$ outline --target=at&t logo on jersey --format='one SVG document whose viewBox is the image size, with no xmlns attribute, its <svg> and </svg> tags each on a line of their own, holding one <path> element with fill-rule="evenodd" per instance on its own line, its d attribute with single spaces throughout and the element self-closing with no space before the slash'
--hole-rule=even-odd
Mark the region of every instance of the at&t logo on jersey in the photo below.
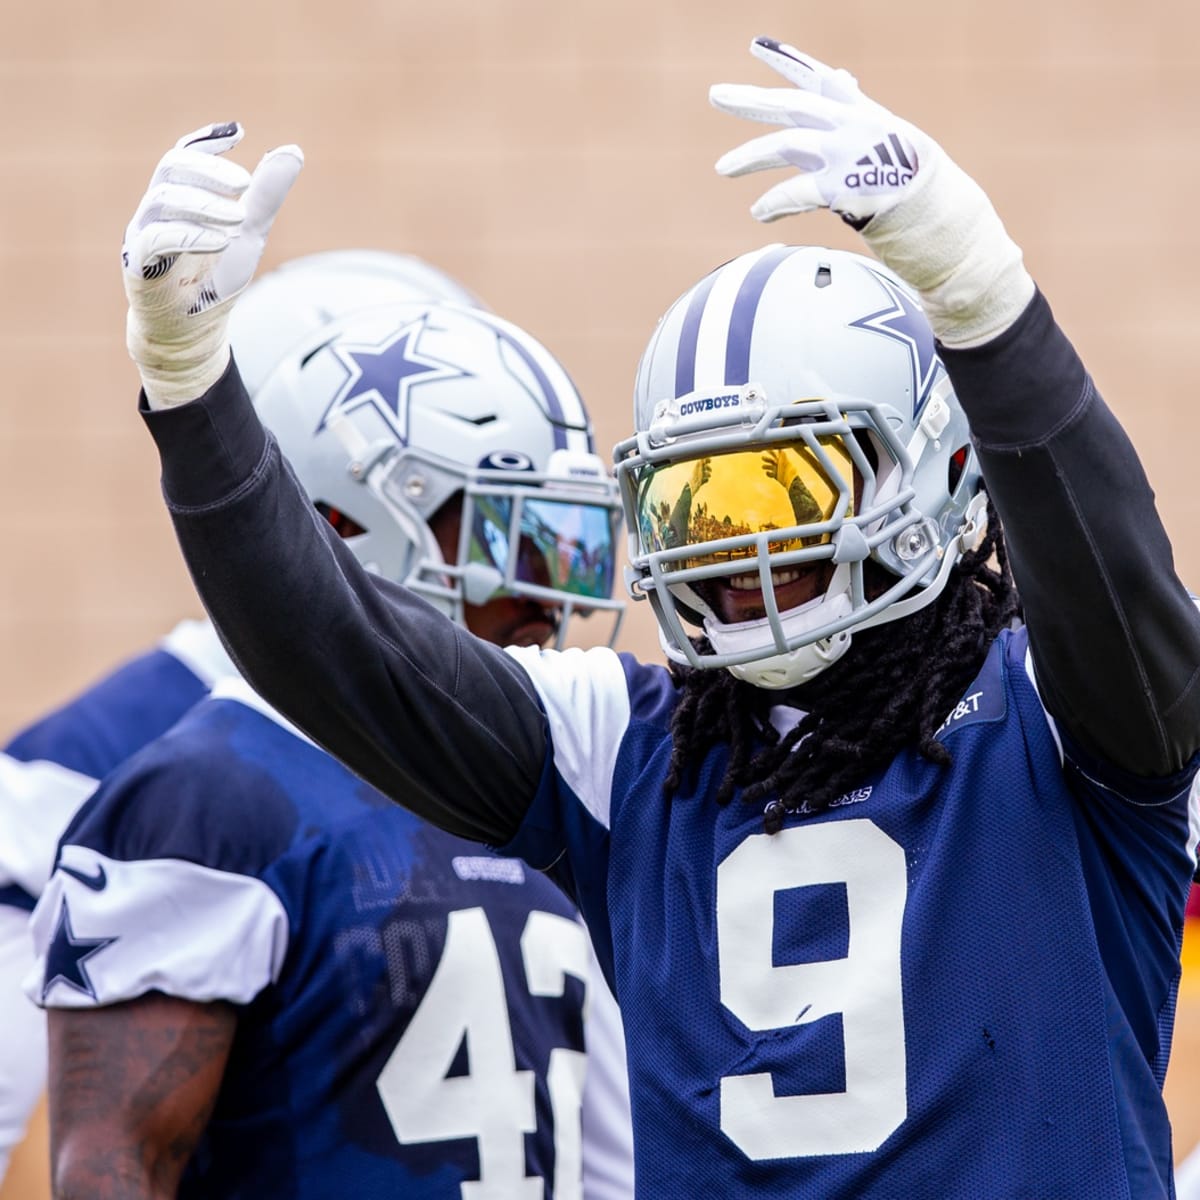
<svg viewBox="0 0 1200 1200">
<path fill-rule="evenodd" d="M 961 700 L 943 722 L 937 732 L 940 733 L 951 725 L 979 712 L 979 703 L 982 696 L 982 691 L 976 691 L 969 694 Z"/>
<path fill-rule="evenodd" d="M 982 686 L 977 683 L 956 705 L 954 709 L 949 713 L 935 734 L 939 738 L 944 734 L 965 726 L 999 719 L 1003 717 L 1006 709 L 1006 702 L 1003 688 Z"/>
</svg>

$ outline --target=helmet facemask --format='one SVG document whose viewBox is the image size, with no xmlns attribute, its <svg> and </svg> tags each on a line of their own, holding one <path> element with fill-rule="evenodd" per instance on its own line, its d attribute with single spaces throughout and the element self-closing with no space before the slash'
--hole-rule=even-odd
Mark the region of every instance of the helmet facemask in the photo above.
<svg viewBox="0 0 1200 1200">
<path fill-rule="evenodd" d="M 426 531 L 403 582 L 465 626 L 468 606 L 482 606 L 501 596 L 518 596 L 559 612 L 555 648 L 581 643 L 611 645 L 618 633 L 625 605 L 612 597 L 616 545 L 620 530 L 620 509 L 615 486 L 595 454 L 559 450 L 552 453 L 545 472 L 534 472 L 528 459 L 516 456 L 472 470 L 411 447 L 402 448 L 363 478 L 396 521 L 411 526 L 418 521 Z M 457 503 L 457 552 L 447 560 L 428 526 L 446 504 Z M 587 619 L 599 613 L 605 615 L 604 630 L 587 635 L 572 618 Z"/>
<path fill-rule="evenodd" d="M 956 503 L 940 524 L 919 508 L 914 475 L 926 450 L 940 451 L 946 398 L 931 396 L 924 418 L 906 445 L 894 431 L 904 426 L 886 406 L 862 399 L 806 400 L 771 405 L 761 385 L 747 385 L 727 422 L 711 422 L 708 429 L 672 433 L 672 412 L 688 412 L 695 399 L 666 403 L 651 430 L 617 447 L 617 472 L 630 533 L 631 591 L 649 598 L 658 618 L 663 649 L 671 660 L 700 668 L 723 667 L 756 686 L 786 689 L 803 683 L 837 661 L 849 648 L 851 632 L 905 616 L 937 598 L 963 548 L 976 540 L 981 498 L 967 520 Z M 961 468 L 972 455 L 968 447 L 957 470 L 956 495 L 970 488 L 975 476 Z M 708 647 L 696 646 L 684 622 L 702 627 Z M 715 600 L 722 583 L 726 606 Z M 814 575 L 824 583 L 814 596 Z"/>
</svg>

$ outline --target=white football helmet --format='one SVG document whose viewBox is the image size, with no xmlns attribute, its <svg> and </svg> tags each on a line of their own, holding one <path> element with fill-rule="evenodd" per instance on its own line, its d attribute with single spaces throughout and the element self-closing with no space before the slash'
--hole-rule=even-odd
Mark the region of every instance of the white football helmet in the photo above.
<svg viewBox="0 0 1200 1200">
<path fill-rule="evenodd" d="M 959 406 L 918 300 L 898 278 L 874 260 L 842 250 L 772 245 L 735 258 L 690 288 L 665 314 L 642 357 L 635 388 L 635 434 L 614 451 L 630 543 L 629 591 L 636 598 L 648 597 L 658 619 L 663 647 L 670 659 L 696 667 L 723 667 L 758 687 L 788 688 L 810 679 L 846 653 L 853 631 L 900 618 L 939 596 L 953 566 L 983 536 L 986 504 L 965 415 Z M 754 618 L 726 624 L 705 597 L 708 580 L 733 580 L 737 591 L 760 593 Z M 831 576 L 821 594 L 789 607 L 778 598 L 809 564 Z M 683 624 L 703 627 L 712 652 L 697 651 Z M 868 560 L 884 569 L 863 576 Z"/>
<path fill-rule="evenodd" d="M 483 310 L 452 304 L 412 300 L 362 309 L 331 322 L 288 350 L 256 391 L 254 404 L 318 508 L 354 530 L 346 542 L 369 569 L 419 592 L 462 624 L 464 603 L 480 605 L 501 594 L 524 596 L 563 608 L 558 645 L 565 645 L 570 616 L 607 612 L 605 643 L 615 639 L 624 605 L 611 595 L 621 511 L 615 483 L 593 448 L 589 417 L 565 369 L 540 343 L 519 328 Z M 445 562 L 428 522 L 456 492 L 463 495 L 457 561 Z"/>
<path fill-rule="evenodd" d="M 273 368 L 290 349 L 333 320 L 355 310 L 386 303 L 414 300 L 446 301 L 481 308 L 486 307 L 466 287 L 415 255 L 365 249 L 320 252 L 292 259 L 254 280 L 236 300 L 230 319 L 230 335 L 239 372 L 251 397 L 255 395 Z"/>
</svg>

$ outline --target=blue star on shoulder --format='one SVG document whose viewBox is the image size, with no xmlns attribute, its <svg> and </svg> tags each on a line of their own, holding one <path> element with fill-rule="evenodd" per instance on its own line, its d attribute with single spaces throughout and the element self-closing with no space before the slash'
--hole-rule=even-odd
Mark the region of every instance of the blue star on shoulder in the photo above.
<svg viewBox="0 0 1200 1200">
<path fill-rule="evenodd" d="M 888 306 L 850 323 L 851 327 L 861 328 L 882 335 L 903 345 L 908 349 L 911 363 L 914 411 L 919 412 L 925 401 L 936 374 L 939 362 L 932 333 L 917 301 L 909 294 L 875 271 L 870 271 L 891 302 Z"/>
<path fill-rule="evenodd" d="M 86 961 L 119 939 L 115 937 L 101 938 L 88 938 L 76 937 L 72 928 L 67 903 L 64 898 L 56 928 L 47 953 L 42 996 L 44 1000 L 55 984 L 60 982 L 94 999 L 97 995 L 86 967 Z"/>
<path fill-rule="evenodd" d="M 408 399 L 413 386 L 434 381 L 469 376 L 470 372 L 420 351 L 419 342 L 429 319 L 429 313 L 401 326 L 375 345 L 357 345 L 346 343 L 333 346 L 334 353 L 347 369 L 347 378 L 322 416 L 318 430 L 323 429 L 332 415 L 338 413 L 347 414 L 365 405 L 373 406 L 404 443 L 408 440 Z"/>
</svg>

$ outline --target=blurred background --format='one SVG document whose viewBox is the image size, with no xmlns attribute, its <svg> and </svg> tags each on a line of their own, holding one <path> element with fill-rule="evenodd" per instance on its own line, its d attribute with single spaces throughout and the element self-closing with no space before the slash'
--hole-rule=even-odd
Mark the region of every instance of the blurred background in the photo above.
<svg viewBox="0 0 1200 1200">
<path fill-rule="evenodd" d="M 158 494 L 156 454 L 135 413 L 136 374 L 124 351 L 124 303 L 118 259 L 122 233 L 157 159 L 180 135 L 212 120 L 240 119 L 248 134 L 236 157 L 250 167 L 268 147 L 294 140 L 308 162 L 273 231 L 263 269 L 303 253 L 360 246 L 418 253 L 459 279 L 498 311 L 537 335 L 569 366 L 591 409 L 602 454 L 629 432 L 633 369 L 659 314 L 694 279 L 739 252 L 780 239 L 858 248 L 857 237 L 826 213 L 760 228 L 746 213 L 765 180 L 720 181 L 712 161 L 756 131 L 710 109 L 705 94 L 713 81 L 777 82 L 745 49 L 753 35 L 768 32 L 855 73 L 869 94 L 932 133 L 989 192 L 1059 317 L 1143 455 L 1185 580 L 1200 590 L 1199 493 L 1191 457 L 1200 426 L 1194 384 L 1199 256 L 1191 230 L 1200 166 L 1193 135 L 1200 109 L 1200 9 L 1181 0 L 1013 0 L 1002 6 L 931 0 L 902 5 L 851 0 L 827 6 L 764 2 L 719 5 L 700 0 L 435 0 L 173 4 L 133 0 L 41 6 L 1 0 L 0 97 L 7 113 L 0 205 L 0 343 L 5 361 L 1 449 L 0 722 L 11 731 L 198 610 Z M 1186 975 L 1169 1091 L 1181 1154 L 1199 1140 L 1200 970 Z M 37 1124 L 0 1197 L 35 1200 L 44 1195 L 44 1126 Z M 640 605 L 628 617 L 624 647 L 657 656 L 652 616 Z"/>
</svg>

